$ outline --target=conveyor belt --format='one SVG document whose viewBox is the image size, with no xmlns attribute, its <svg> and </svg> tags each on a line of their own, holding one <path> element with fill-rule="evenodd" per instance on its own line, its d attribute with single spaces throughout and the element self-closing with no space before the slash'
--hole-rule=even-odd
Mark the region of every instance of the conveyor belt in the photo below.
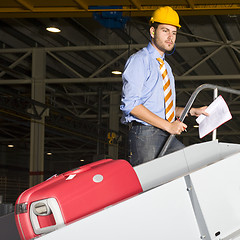
<svg viewBox="0 0 240 240">
<path fill-rule="evenodd" d="M 117 240 L 128 239 L 135 240 L 158 239 L 171 240 L 175 239 L 194 240 L 204 239 L 209 240 L 235 240 L 239 239 L 240 233 L 240 173 L 240 145 L 234 144 L 220 143 L 215 141 L 206 143 L 194 145 L 169 155 L 138 166 L 134 168 L 140 180 L 145 192 L 75 222 L 58 230 L 48 234 L 39 238 L 39 240 L 52 240 L 79 239 L 90 240 L 101 239 L 108 240 L 112 239 Z"/>
</svg>

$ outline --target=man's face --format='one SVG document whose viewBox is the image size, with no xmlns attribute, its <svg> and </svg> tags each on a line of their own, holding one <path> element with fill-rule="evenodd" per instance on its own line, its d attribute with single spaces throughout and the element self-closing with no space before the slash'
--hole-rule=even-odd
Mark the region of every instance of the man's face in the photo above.
<svg viewBox="0 0 240 240">
<path fill-rule="evenodd" d="M 159 24 L 157 28 L 156 30 L 155 28 L 155 32 L 153 26 L 150 30 L 150 32 L 152 39 L 152 43 L 157 49 L 160 53 L 162 56 L 165 51 L 170 51 L 173 49 L 176 39 L 177 31 L 177 27 L 175 26 L 164 24 Z M 151 33 L 153 33 L 154 31 L 154 34 Z"/>
</svg>

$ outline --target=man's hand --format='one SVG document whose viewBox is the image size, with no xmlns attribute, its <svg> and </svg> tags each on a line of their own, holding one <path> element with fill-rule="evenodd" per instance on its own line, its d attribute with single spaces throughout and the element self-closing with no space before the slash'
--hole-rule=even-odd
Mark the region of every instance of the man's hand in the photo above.
<svg viewBox="0 0 240 240">
<path fill-rule="evenodd" d="M 187 125 L 182 122 L 178 120 L 177 120 L 173 122 L 169 125 L 169 129 L 167 130 L 170 134 L 179 135 L 187 128 Z"/>
<path fill-rule="evenodd" d="M 189 112 L 191 116 L 196 116 L 197 117 L 201 115 L 202 114 L 206 115 L 204 116 L 209 116 L 209 114 L 205 111 L 207 107 L 208 106 L 202 106 L 204 107 L 196 108 L 191 108 Z"/>
</svg>

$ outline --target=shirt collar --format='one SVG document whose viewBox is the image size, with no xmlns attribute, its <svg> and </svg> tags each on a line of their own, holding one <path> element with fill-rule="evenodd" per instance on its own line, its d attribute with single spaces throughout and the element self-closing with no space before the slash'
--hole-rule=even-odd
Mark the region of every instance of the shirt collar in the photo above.
<svg viewBox="0 0 240 240">
<path fill-rule="evenodd" d="M 165 58 L 165 53 L 162 57 L 160 54 L 156 49 L 156 47 L 155 49 L 151 43 L 150 41 L 147 47 L 148 52 L 149 51 L 150 56 L 154 59 L 161 58 L 164 62 Z"/>
</svg>

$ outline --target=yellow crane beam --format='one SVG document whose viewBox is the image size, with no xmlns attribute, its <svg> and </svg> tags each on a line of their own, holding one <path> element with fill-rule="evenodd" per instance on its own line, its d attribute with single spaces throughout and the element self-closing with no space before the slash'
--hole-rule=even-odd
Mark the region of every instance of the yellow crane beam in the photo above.
<svg viewBox="0 0 240 240">
<path fill-rule="evenodd" d="M 36 5 L 36 1 L 30 0 L 10 0 L 6 1 L 4 0 L 0 2 L 0 18 L 23 17 L 27 18 L 40 17 L 91 17 L 93 12 L 98 11 L 97 9 L 91 7 L 96 7 L 97 1 L 77 0 L 58 0 L 48 1 L 42 0 Z M 178 15 L 219 15 L 240 14 L 240 2 L 235 0 L 230 1 L 210 0 L 208 4 L 199 4 L 200 1 L 192 0 L 186 0 L 184 1 L 180 1 L 177 5 L 174 0 L 167 3 L 180 14 Z M 137 0 L 119 1 L 116 6 L 111 6 L 110 1 L 102 0 L 101 3 L 101 7 L 100 11 L 122 11 L 124 15 L 139 16 L 150 16 L 154 10 L 161 6 L 166 5 L 166 1 L 158 1 L 158 5 L 150 5 L 151 1 Z M 108 9 L 110 5 L 112 9 Z M 123 7 L 120 10 L 119 6 Z M 201 1 L 202 3 L 206 1 Z"/>
</svg>

